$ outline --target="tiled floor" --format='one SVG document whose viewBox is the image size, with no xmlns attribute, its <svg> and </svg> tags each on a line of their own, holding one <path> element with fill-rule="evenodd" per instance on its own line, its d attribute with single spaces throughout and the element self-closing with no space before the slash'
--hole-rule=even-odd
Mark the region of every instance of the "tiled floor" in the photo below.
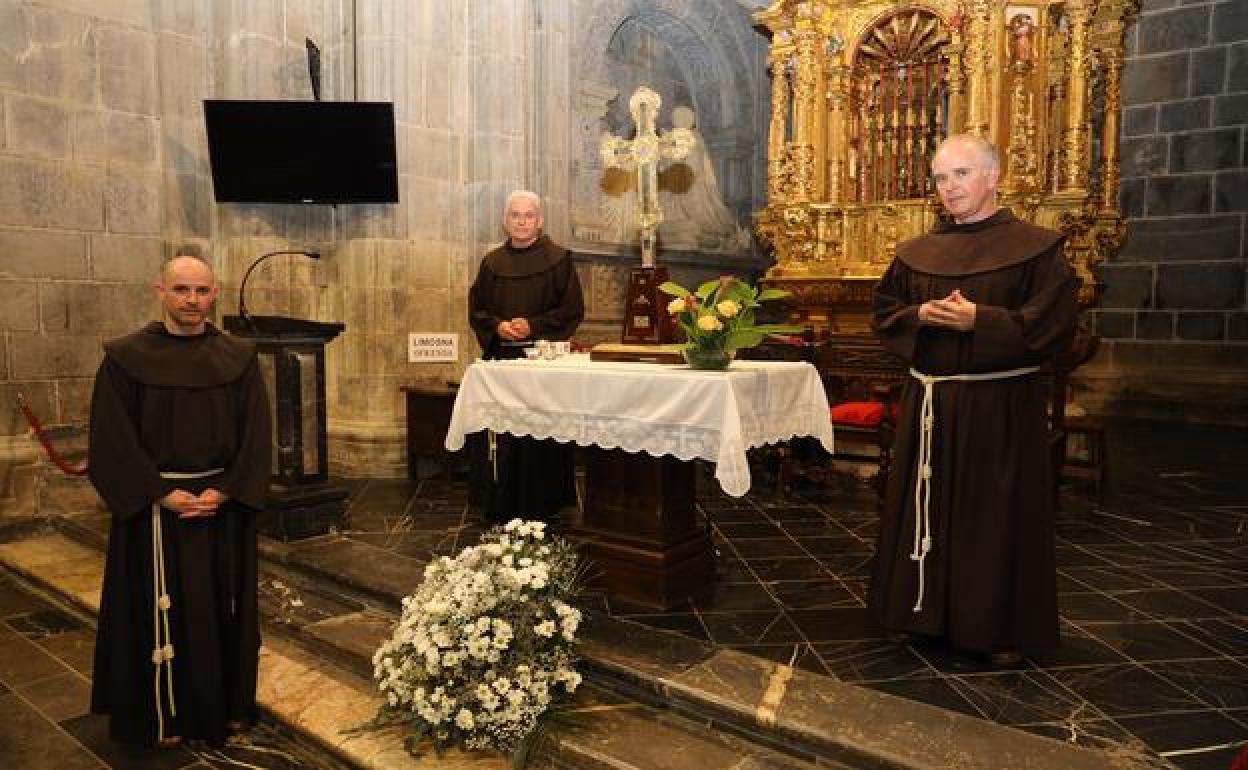
<svg viewBox="0 0 1248 770">
<path fill-rule="evenodd" d="M 1089 490 L 1065 490 L 1057 534 L 1063 645 L 1057 654 L 1002 671 L 934 642 L 895 644 L 867 619 L 863 604 L 876 524 L 873 496 L 848 478 L 782 498 L 757 481 L 755 491 L 740 500 L 721 495 L 713 483 L 700 484 L 699 504 L 713 527 L 720 555 L 718 586 L 710 599 L 660 614 L 616 602 L 603 605 L 613 614 L 795 665 L 864 686 L 1085 745 L 1117 745 L 1124 751 L 1148 756 L 1161 767 L 1225 770 L 1248 729 L 1248 433 L 1212 428 L 1174 428 L 1128 423 L 1109 428 L 1109 486 L 1104 502 L 1093 501 Z M 464 484 L 431 479 L 420 483 L 377 481 L 354 483 L 346 537 L 422 559 L 473 542 L 481 527 L 466 509 Z"/>
<path fill-rule="evenodd" d="M 226 749 L 217 751 L 204 746 L 191 746 L 170 750 L 148 750 L 129 748 L 108 740 L 106 718 L 87 714 L 95 632 L 76 618 L 32 594 L 0 572 L 0 767 L 24 770 L 163 770 L 253 767 L 275 770 L 315 767 L 313 761 L 261 725 Z"/>
<path fill-rule="evenodd" d="M 1248 728 L 1248 433 L 1205 428 L 1168 429 L 1153 425 L 1111 425 L 1109 483 L 1104 502 L 1095 502 L 1087 489 L 1066 489 L 1058 529 L 1059 588 L 1064 642 L 1057 654 L 1002 671 L 934 642 L 897 645 L 871 624 L 863 606 L 876 522 L 873 495 L 848 476 L 780 498 L 759 474 L 752 494 L 739 500 L 725 497 L 709 477 L 699 487 L 699 505 L 715 531 L 720 577 L 712 597 L 663 614 L 613 601 L 600 606 L 618 616 L 756 654 L 860 685 L 1068 741 L 1114 747 L 1168 769 L 1226 770 Z M 103 720 L 85 715 L 92 634 L 71 617 L 0 580 L 0 755 L 4 767 L 207 767 L 225 764 L 218 758 L 187 751 L 120 753 L 106 740 Z M 466 508 L 467 486 L 455 480 L 346 482 L 353 494 L 341 537 L 291 543 L 290 560 L 359 574 L 360 544 L 382 547 L 411 559 L 370 560 L 367 581 L 387 595 L 403 594 L 419 581 L 418 563 L 475 541 L 483 526 Z M 294 610 L 307 621 L 339 615 L 347 610 L 324 598 Z M 285 767 L 280 757 L 250 750 L 237 759 L 262 767 Z M 266 606 L 285 607 L 280 580 L 260 584 Z"/>
</svg>

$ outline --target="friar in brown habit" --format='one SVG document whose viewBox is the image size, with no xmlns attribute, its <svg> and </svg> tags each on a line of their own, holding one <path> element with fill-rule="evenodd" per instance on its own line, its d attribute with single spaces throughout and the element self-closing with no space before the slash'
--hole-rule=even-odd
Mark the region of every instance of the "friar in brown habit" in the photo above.
<svg viewBox="0 0 1248 770">
<path fill-rule="evenodd" d="M 1000 163 L 993 145 L 972 135 L 947 138 L 932 159 L 933 180 L 952 221 L 940 221 L 931 233 L 903 243 L 876 290 L 873 326 L 884 346 L 913 367 L 905 385 L 893 467 L 879 533 L 868 602 L 871 613 L 888 630 L 945 637 L 957 649 L 988 654 L 999 665 L 1015 664 L 1024 654 L 1057 645 L 1055 528 L 1042 367 L 1068 344 L 1076 326 L 1078 282 L 1062 253 L 1062 234 L 1020 221 L 995 202 Z"/>
<path fill-rule="evenodd" d="M 219 290 L 211 268 L 197 257 L 179 256 L 164 265 L 155 286 L 164 319 L 108 344 L 96 377 L 91 405 L 88 474 L 112 514 L 95 652 L 92 712 L 110 715 L 110 735 L 118 741 L 172 746 L 187 738 L 218 744 L 253 721 L 259 645 L 255 512 L 264 505 L 270 470 L 270 412 L 253 342 L 218 332 L 206 319 Z"/>
<path fill-rule="evenodd" d="M 535 340 L 569 340 L 584 316 L 582 291 L 577 272 L 566 250 L 541 233 L 544 219 L 539 195 L 521 190 L 510 193 L 504 206 L 503 225 L 508 239 L 484 257 L 469 296 L 469 319 L 486 359 L 518 358 Z M 576 505 L 573 445 L 487 432 L 470 437 L 469 452 L 473 467 L 473 501 L 484 509 L 487 520 L 498 522 L 516 517 L 552 520 L 561 508 Z"/>
</svg>

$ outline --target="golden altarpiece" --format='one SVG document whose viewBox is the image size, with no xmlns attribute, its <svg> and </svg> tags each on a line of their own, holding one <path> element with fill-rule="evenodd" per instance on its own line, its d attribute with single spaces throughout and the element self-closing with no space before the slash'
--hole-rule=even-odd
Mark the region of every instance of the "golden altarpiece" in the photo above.
<svg viewBox="0 0 1248 770">
<path fill-rule="evenodd" d="M 1085 308 L 1095 302 L 1099 287 L 1091 269 L 1120 248 L 1126 229 L 1118 206 L 1120 96 L 1125 28 L 1138 10 L 1138 0 L 1037 0 L 1015 3 L 982 0 L 907 2 L 876 0 L 777 0 L 754 16 L 770 33 L 771 112 L 768 145 L 768 202 L 756 215 L 756 230 L 777 259 L 765 282 L 791 290 L 791 318 L 836 341 L 843 366 L 858 358 L 867 369 L 882 352 L 868 341 L 872 289 L 902 241 L 927 231 L 941 211 L 930 177 L 930 159 L 939 141 L 949 134 L 971 132 L 989 139 L 999 148 L 1002 162 L 1000 201 L 1022 218 L 1066 233 L 1066 255 L 1085 283 L 1080 299 Z"/>
</svg>

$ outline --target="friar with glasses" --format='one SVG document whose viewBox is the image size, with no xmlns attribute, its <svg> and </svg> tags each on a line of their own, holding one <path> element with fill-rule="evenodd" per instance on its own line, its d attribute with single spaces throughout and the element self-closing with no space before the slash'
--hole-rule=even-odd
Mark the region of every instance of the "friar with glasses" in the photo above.
<svg viewBox="0 0 1248 770">
<path fill-rule="evenodd" d="M 540 339 L 558 341 L 571 339 L 584 315 L 583 297 L 578 275 L 566 249 L 556 244 L 542 232 L 544 221 L 541 198 L 533 192 L 518 189 L 507 196 L 503 211 L 503 228 L 507 237 L 503 244 L 489 252 L 483 259 L 469 295 L 469 318 L 485 359 L 523 358 L 524 349 Z M 488 432 L 470 438 L 474 500 L 484 511 L 487 521 L 500 522 L 516 517 L 554 521 L 561 508 L 576 505 L 573 445 Z"/>
<path fill-rule="evenodd" d="M 876 621 L 895 633 L 943 636 L 954 648 L 986 655 L 997 665 L 1016 665 L 1023 655 L 1055 647 L 1059 641 L 1055 557 L 1055 509 L 1052 491 L 1043 367 L 1068 345 L 1076 328 L 1078 280 L 1064 257 L 1062 234 L 1021 221 L 997 203 L 1000 160 L 993 145 L 973 135 L 956 135 L 942 142 L 932 160 L 932 177 L 947 213 L 930 233 L 902 243 L 876 290 L 873 326 L 883 345 L 912 367 L 904 389 L 893 467 L 879 533 L 868 602 Z"/>
<path fill-rule="evenodd" d="M 154 286 L 163 317 L 134 333 L 105 343 L 91 401 L 88 476 L 112 513 L 95 651 L 91 711 L 109 715 L 110 735 L 121 742 L 175 746 L 185 739 L 199 739 L 218 746 L 254 721 L 258 650 L 256 512 L 264 506 L 270 474 L 271 428 L 268 401 L 253 342 L 222 333 L 207 319 L 219 290 L 211 267 L 196 256 L 177 256 L 163 266 Z"/>
</svg>

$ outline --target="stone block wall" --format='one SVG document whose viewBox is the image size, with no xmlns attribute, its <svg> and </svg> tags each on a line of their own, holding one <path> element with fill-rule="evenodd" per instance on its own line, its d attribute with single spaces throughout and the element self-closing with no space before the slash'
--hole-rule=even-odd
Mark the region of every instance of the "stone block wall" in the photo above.
<svg viewBox="0 0 1248 770">
<path fill-rule="evenodd" d="M 1138 20 L 1128 34 L 1123 103 L 1121 207 L 1129 222 L 1127 242 L 1118 257 L 1099 271 L 1107 288 L 1095 317 L 1095 328 L 1104 337 L 1103 355 L 1081 377 L 1108 412 L 1248 422 L 1248 296 L 1244 261 L 1248 253 L 1248 30 L 1248 4 L 1239 0 L 1204 1 L 1144 0 Z"/>
<path fill-rule="evenodd" d="M 15 402 L 21 392 L 41 419 L 50 424 L 83 422 L 92 378 L 99 360 L 101 340 L 128 331 L 151 316 L 153 301 L 149 285 L 162 257 L 162 168 L 159 137 L 160 111 L 156 63 L 159 35 L 153 4 L 144 0 L 55 0 L 38 4 L 5 0 L 0 3 L 0 298 L 0 454 L 0 499 L 23 493 L 12 482 L 36 456 Z"/>
</svg>

